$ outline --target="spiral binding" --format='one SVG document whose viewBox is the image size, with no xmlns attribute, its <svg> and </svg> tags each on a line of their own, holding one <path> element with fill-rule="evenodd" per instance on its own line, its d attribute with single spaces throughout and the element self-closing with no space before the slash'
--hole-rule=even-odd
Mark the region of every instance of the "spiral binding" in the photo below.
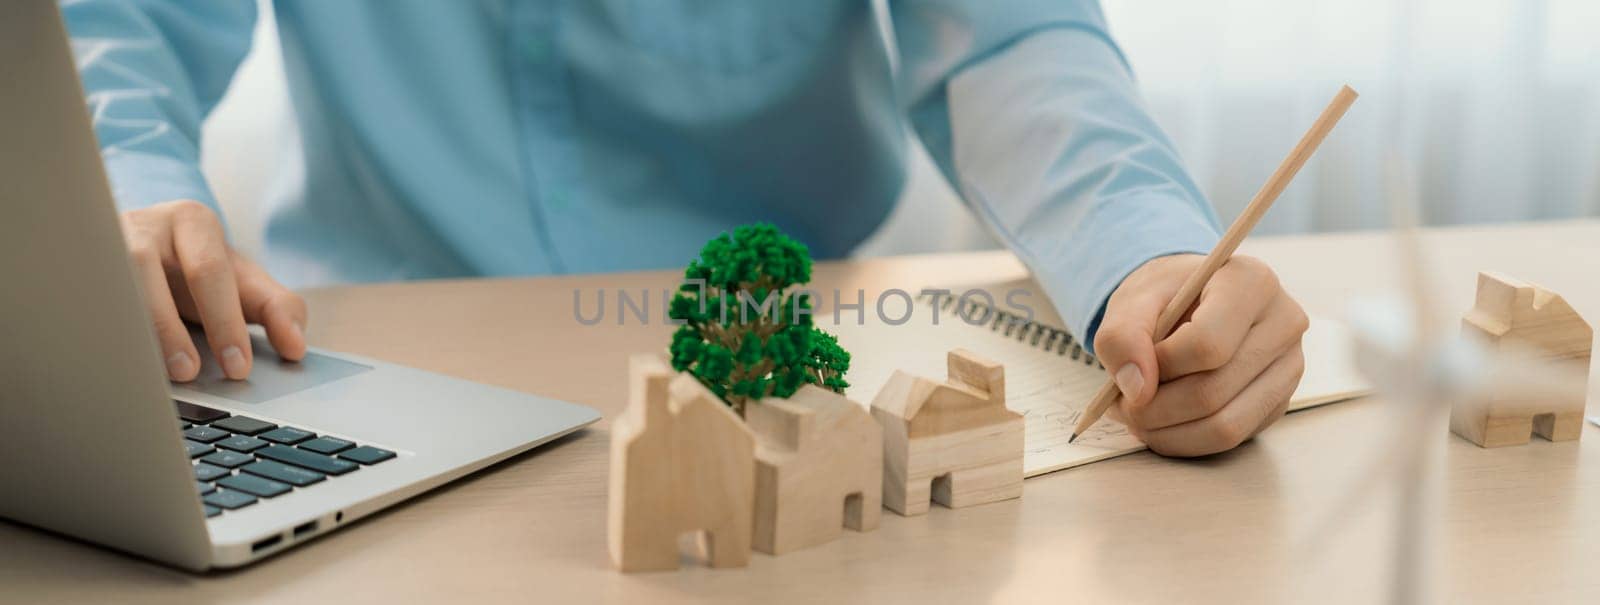
<svg viewBox="0 0 1600 605">
<path fill-rule="evenodd" d="M 1093 354 L 1089 353 L 1075 337 L 1065 330 L 1024 318 L 984 303 L 969 299 L 961 313 L 952 309 L 960 298 L 946 294 L 938 304 L 937 310 L 976 327 L 986 324 L 991 331 L 1017 340 L 1035 348 L 1056 353 L 1098 368 L 1104 368 Z M 931 292 L 922 292 L 918 298 L 930 304 L 940 297 Z"/>
</svg>

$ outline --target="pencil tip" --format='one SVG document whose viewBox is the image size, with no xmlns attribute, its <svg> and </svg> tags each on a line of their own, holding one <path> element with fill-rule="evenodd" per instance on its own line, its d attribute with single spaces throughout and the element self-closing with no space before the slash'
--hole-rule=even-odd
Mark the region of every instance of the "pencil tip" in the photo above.
<svg viewBox="0 0 1600 605">
<path fill-rule="evenodd" d="M 1078 434 L 1076 433 L 1072 433 L 1068 441 L 1069 444 L 1073 443 L 1078 436 Z"/>
</svg>

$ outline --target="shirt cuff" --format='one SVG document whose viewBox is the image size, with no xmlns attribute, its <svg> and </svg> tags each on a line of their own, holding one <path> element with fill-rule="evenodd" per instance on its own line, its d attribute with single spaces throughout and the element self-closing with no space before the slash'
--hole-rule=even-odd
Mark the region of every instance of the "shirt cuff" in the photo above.
<svg viewBox="0 0 1600 605">
<path fill-rule="evenodd" d="M 1058 250 L 1062 257 L 1041 260 L 1041 266 L 1034 269 L 1037 279 L 1074 334 L 1080 336 L 1085 347 L 1092 353 L 1095 335 L 1109 297 L 1128 275 L 1151 259 L 1181 253 L 1206 254 L 1219 240 L 1218 231 L 1208 215 L 1195 206 L 1195 202 L 1167 193 L 1143 193 L 1098 201 Z"/>
<path fill-rule="evenodd" d="M 120 211 L 134 210 L 173 200 L 194 200 L 205 204 L 221 216 L 221 211 L 199 168 L 193 163 L 162 155 L 122 151 L 118 150 L 103 156 L 113 195 Z"/>
</svg>

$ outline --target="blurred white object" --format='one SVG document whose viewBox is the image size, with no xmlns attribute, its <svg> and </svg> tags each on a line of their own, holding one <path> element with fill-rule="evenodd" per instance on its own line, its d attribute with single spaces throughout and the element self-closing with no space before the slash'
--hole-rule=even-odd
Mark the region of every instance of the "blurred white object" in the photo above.
<svg viewBox="0 0 1600 605">
<path fill-rule="evenodd" d="M 1444 313 L 1435 303 L 1427 260 L 1416 231 L 1415 195 L 1402 170 L 1404 163 L 1391 153 L 1384 168 L 1389 184 L 1386 194 L 1394 230 L 1395 261 L 1402 269 L 1404 296 L 1353 304 L 1348 321 L 1355 337 L 1357 365 L 1382 395 L 1391 412 L 1372 433 L 1383 436 L 1367 464 L 1360 466 L 1356 484 L 1346 491 L 1319 530 L 1312 534 L 1313 546 L 1336 528 L 1348 514 L 1385 484 L 1393 485 L 1395 524 L 1390 602 L 1400 604 L 1429 602 L 1428 593 L 1433 574 L 1428 560 L 1435 517 L 1429 514 L 1437 447 L 1448 434 L 1446 423 L 1451 407 L 1500 393 L 1517 393 L 1530 403 L 1546 397 L 1563 397 L 1586 388 L 1587 368 L 1548 362 L 1539 355 L 1503 342 L 1493 352 L 1456 331 L 1441 331 L 1435 318 Z"/>
</svg>

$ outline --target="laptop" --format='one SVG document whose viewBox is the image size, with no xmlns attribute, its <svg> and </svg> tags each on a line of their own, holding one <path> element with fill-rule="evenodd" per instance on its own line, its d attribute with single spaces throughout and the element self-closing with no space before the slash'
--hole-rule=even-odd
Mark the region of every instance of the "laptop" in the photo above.
<svg viewBox="0 0 1600 605">
<path fill-rule="evenodd" d="M 0 8 L 0 331 L 0 516 L 190 570 L 238 567 L 315 539 L 398 502 L 593 423 L 600 415 L 592 409 L 356 356 L 312 349 L 300 363 L 284 363 L 257 334 L 254 369 L 247 382 L 226 381 L 202 348 L 208 370 L 192 384 L 168 383 L 149 318 L 141 302 L 62 21 L 53 0 L 7 0 Z"/>
</svg>

